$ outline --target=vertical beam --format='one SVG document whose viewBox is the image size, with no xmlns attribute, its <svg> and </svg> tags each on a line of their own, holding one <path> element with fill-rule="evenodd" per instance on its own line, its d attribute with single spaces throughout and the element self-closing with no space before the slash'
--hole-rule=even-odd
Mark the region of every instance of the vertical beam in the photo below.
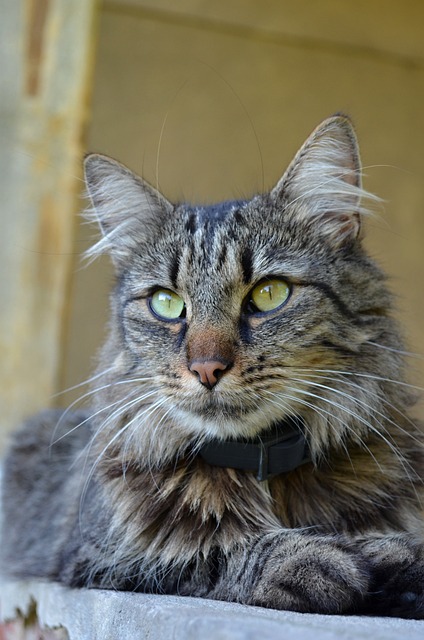
<svg viewBox="0 0 424 640">
<path fill-rule="evenodd" d="M 81 191 L 80 169 L 83 131 L 86 120 L 93 59 L 95 19 L 98 7 L 97 0 L 0 0 L 0 58 L 2 62 L 0 100 L 0 296 L 0 446 L 6 432 L 17 425 L 25 416 L 49 404 L 55 391 L 61 365 L 62 339 L 66 318 L 74 248 L 73 242 L 78 198 Z"/>
</svg>

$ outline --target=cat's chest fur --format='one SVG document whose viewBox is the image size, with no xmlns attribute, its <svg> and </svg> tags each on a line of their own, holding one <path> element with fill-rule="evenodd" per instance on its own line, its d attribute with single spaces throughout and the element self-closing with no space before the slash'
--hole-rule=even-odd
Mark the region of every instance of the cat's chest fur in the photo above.
<svg viewBox="0 0 424 640">
<path fill-rule="evenodd" d="M 390 455 L 380 452 L 379 464 L 370 465 L 367 456 L 359 449 L 350 451 L 349 459 L 342 453 L 316 467 L 310 463 L 288 473 L 258 484 L 254 473 L 210 466 L 199 457 L 174 467 L 169 466 L 159 471 L 139 468 L 117 461 L 104 468 L 104 487 L 108 502 L 112 507 L 112 528 L 119 536 L 120 542 L 115 561 L 119 563 L 119 555 L 126 557 L 143 558 L 147 565 L 156 563 L 175 565 L 210 556 L 218 549 L 228 554 L 233 550 L 247 545 L 258 536 L 277 531 L 282 528 L 302 528 L 321 533 L 345 532 L 351 535 L 361 535 L 370 530 L 401 530 L 407 525 L 410 530 L 422 531 L 423 519 L 404 504 L 404 491 L 393 492 L 393 476 L 402 474 Z"/>
</svg>

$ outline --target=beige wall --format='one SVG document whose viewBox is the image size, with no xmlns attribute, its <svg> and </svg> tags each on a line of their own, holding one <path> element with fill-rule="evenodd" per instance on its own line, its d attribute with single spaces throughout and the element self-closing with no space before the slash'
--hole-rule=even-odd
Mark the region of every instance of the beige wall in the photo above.
<svg viewBox="0 0 424 640">
<path fill-rule="evenodd" d="M 117 0 L 102 4 L 90 126 L 87 132 L 87 149 L 108 153 L 157 183 L 169 198 L 200 202 L 248 195 L 274 185 L 299 145 L 321 119 L 339 110 L 351 114 L 356 124 L 366 168 L 365 186 L 387 200 L 384 215 L 368 223 L 368 246 L 389 272 L 411 349 L 424 355 L 424 336 L 420 322 L 424 312 L 424 260 L 422 245 L 424 238 L 424 3 L 412 0 L 219 0 Z M 57 383 L 58 389 L 76 384 L 89 375 L 107 318 L 107 292 L 113 277 L 107 259 L 84 269 L 76 262 L 67 339 L 64 345 L 63 376 Z M 75 254 L 81 253 L 95 231 L 82 226 L 75 243 Z M 419 382 L 424 382 L 424 360 L 412 359 Z M 75 391 L 64 400 L 76 397 Z"/>
</svg>

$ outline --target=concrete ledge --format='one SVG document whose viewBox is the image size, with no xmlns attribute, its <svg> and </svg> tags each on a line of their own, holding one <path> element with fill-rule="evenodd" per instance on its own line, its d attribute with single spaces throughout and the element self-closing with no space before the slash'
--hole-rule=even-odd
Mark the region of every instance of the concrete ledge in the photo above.
<svg viewBox="0 0 424 640">
<path fill-rule="evenodd" d="M 70 590 L 59 585 L 35 581 L 23 582 L 1 582 L 0 587 L 1 617 L 4 622 L 16 620 L 19 612 L 25 615 L 36 607 L 40 629 L 59 629 L 58 637 L 67 637 L 71 640 L 135 640 L 147 638 L 151 640 L 247 640 L 348 640 L 367 638 L 374 640 L 398 640 L 406 636 L 410 640 L 421 640 L 424 636 L 424 621 L 413 621 L 394 618 L 380 618 L 329 616 L 283 612 L 228 603 L 174 596 L 163 596 L 92 590 Z M 3 634 L 0 627 L 0 638 L 24 638 L 29 636 Z M 37 638 L 54 637 L 42 633 Z"/>
</svg>

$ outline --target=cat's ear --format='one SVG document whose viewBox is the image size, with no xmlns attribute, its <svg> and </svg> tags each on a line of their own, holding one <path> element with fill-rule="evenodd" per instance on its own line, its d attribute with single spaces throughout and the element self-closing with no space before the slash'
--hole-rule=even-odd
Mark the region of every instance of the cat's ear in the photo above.
<svg viewBox="0 0 424 640">
<path fill-rule="evenodd" d="M 167 215 L 173 210 L 173 206 L 155 189 L 123 165 L 106 156 L 97 154 L 90 154 L 85 158 L 84 167 L 87 190 L 92 206 L 87 215 L 89 220 L 96 220 L 102 232 L 102 238 L 87 253 L 87 258 L 93 258 L 102 253 L 106 252 L 110 253 L 114 262 L 118 264 L 126 260 L 131 252 L 139 247 L 142 242 L 158 231 Z"/>
<path fill-rule="evenodd" d="M 356 136 L 352 124 L 347 116 L 337 115 L 326 120 L 317 127 L 298 152 L 282 178 L 271 192 L 271 197 L 280 201 L 286 205 L 286 210 L 296 217 L 315 226 L 317 232 L 327 237 L 337 247 L 358 237 L 361 224 L 361 214 L 366 208 L 362 205 L 369 195 L 361 187 L 361 167 Z"/>
</svg>

